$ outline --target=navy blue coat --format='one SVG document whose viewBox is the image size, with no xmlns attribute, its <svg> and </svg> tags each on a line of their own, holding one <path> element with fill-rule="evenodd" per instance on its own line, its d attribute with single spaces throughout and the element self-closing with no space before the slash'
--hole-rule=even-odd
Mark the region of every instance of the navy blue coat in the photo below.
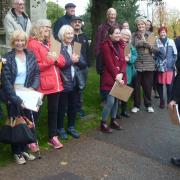
<svg viewBox="0 0 180 180">
<path fill-rule="evenodd" d="M 9 101 L 15 104 L 20 105 L 21 105 L 22 101 L 22 99 L 18 96 L 16 94 L 14 90 L 14 86 L 17 74 L 17 65 L 15 59 L 15 50 L 10 51 L 12 52 L 7 53 L 4 57 L 7 61 L 2 70 L 2 85 L 3 91 Z M 39 68 L 35 57 L 33 53 L 29 52 L 28 50 L 24 50 L 26 57 L 26 65 L 27 73 L 25 82 L 24 86 L 28 88 L 30 88 L 37 89 L 39 86 Z"/>
<path fill-rule="evenodd" d="M 70 16 L 66 14 L 65 15 L 59 18 L 58 19 L 55 23 L 54 26 L 53 31 L 53 35 L 56 40 L 59 40 L 58 35 L 58 33 L 60 29 L 63 25 L 70 25 L 70 24 L 72 20 L 72 17 L 74 16 Z"/>
<path fill-rule="evenodd" d="M 67 81 L 64 82 L 64 92 L 73 91 L 77 84 L 75 76 L 73 79 L 72 77 L 71 70 L 71 66 L 74 66 L 76 72 L 77 69 L 82 69 L 86 67 L 87 65 L 87 64 L 84 60 L 82 55 L 80 55 L 80 57 L 79 61 L 75 64 L 74 65 L 69 54 L 63 44 L 61 46 L 61 53 L 64 57 L 66 62 L 66 64 L 61 70 L 66 78 L 67 78 Z"/>
</svg>

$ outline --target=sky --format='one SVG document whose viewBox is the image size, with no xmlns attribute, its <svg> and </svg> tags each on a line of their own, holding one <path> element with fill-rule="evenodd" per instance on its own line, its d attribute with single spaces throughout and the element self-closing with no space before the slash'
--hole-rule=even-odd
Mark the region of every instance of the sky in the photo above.
<svg viewBox="0 0 180 180">
<path fill-rule="evenodd" d="M 76 15 L 80 15 L 84 14 L 88 5 L 89 1 L 90 0 L 46 0 L 47 2 L 49 1 L 58 2 L 59 5 L 64 8 L 65 4 L 69 3 L 69 2 L 73 3 L 77 6 L 76 9 Z M 168 9 L 175 9 L 173 8 L 179 9 L 180 12 L 180 0 L 165 0 L 166 4 Z M 140 6 L 142 13 L 146 13 L 147 12 L 146 7 L 146 3 L 142 0 L 141 3 L 141 8 Z"/>
</svg>

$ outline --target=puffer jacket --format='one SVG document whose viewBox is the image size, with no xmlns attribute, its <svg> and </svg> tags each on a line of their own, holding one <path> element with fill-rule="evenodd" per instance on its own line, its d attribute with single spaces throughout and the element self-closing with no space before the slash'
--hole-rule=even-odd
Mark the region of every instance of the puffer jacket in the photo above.
<svg viewBox="0 0 180 180">
<path fill-rule="evenodd" d="M 17 16 L 15 12 L 14 8 L 13 8 L 9 10 L 4 19 L 4 26 L 6 34 L 6 45 L 10 46 L 10 38 L 12 34 L 14 31 L 15 30 L 19 30 L 25 31 L 29 36 L 29 34 L 31 27 L 31 22 L 27 14 L 26 13 L 22 13 L 22 16 L 25 18 L 26 28 L 27 29 L 23 30 L 22 26 L 18 23 L 17 18 Z"/>
<path fill-rule="evenodd" d="M 62 42 L 61 49 L 61 53 L 64 57 L 66 62 L 66 64 L 62 69 L 62 71 L 64 75 L 67 79 L 68 80 L 64 82 L 64 92 L 66 92 L 73 91 L 74 89 L 77 85 L 77 79 L 74 77 L 73 79 L 71 71 L 71 66 L 74 66 L 75 70 L 75 76 L 76 74 L 76 70 L 78 69 L 82 69 L 86 67 L 87 65 L 87 64 L 84 60 L 82 55 L 80 55 L 80 58 L 78 62 L 74 64 L 73 63 L 69 54 L 67 51 L 67 50 L 63 44 Z"/>
<path fill-rule="evenodd" d="M 40 85 L 38 89 L 38 91 L 43 93 L 45 94 L 49 94 L 59 92 L 63 90 L 63 83 L 60 76 L 59 69 L 60 68 L 64 67 L 65 63 L 64 57 L 61 54 L 58 58 L 57 63 L 54 63 L 54 60 L 47 57 L 47 53 L 49 52 L 49 48 L 50 48 L 49 44 L 45 45 L 40 41 L 36 39 L 32 38 L 29 38 L 28 45 L 27 47 L 35 54 L 40 70 Z"/>
<path fill-rule="evenodd" d="M 9 101 L 15 104 L 20 105 L 21 105 L 22 101 L 20 97 L 16 95 L 15 91 L 14 90 L 14 86 L 17 74 L 17 65 L 15 60 L 15 56 L 16 54 L 14 48 L 12 51 L 8 53 L 3 57 L 7 59 L 7 60 L 6 64 L 3 66 L 2 73 L 2 85 L 3 91 Z M 39 68 L 35 57 L 34 54 L 25 49 L 24 51 L 26 56 L 26 70 L 27 68 L 26 78 L 24 86 L 28 88 L 38 89 L 39 85 Z"/>
</svg>

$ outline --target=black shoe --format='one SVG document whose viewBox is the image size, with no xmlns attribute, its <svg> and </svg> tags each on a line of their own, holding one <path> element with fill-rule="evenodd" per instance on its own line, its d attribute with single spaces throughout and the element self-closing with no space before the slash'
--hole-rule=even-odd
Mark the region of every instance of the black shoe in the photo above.
<svg viewBox="0 0 180 180">
<path fill-rule="evenodd" d="M 105 123 L 103 121 L 100 126 L 100 130 L 104 133 L 112 133 L 112 129 Z"/>
<path fill-rule="evenodd" d="M 122 126 L 115 120 L 113 120 L 112 122 L 111 120 L 110 127 L 110 128 L 118 130 L 123 130 Z"/>
<path fill-rule="evenodd" d="M 171 163 L 176 166 L 180 167 L 180 158 L 178 158 L 172 157 L 171 159 Z"/>
<path fill-rule="evenodd" d="M 86 116 L 85 112 L 83 111 L 85 110 L 80 110 L 79 113 L 80 118 L 82 118 Z"/>
<path fill-rule="evenodd" d="M 71 127 L 67 129 L 67 133 L 73 137 L 75 138 L 79 138 L 80 136 L 79 132 L 77 130 L 76 131 L 74 127 Z"/>
<path fill-rule="evenodd" d="M 122 113 L 121 112 L 121 116 L 128 118 L 130 117 L 130 113 L 129 115 L 126 111 Z"/>
</svg>

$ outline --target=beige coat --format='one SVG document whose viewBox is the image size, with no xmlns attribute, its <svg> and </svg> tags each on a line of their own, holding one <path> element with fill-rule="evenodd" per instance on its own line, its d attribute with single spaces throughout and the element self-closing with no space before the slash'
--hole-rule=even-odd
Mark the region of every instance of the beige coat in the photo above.
<svg viewBox="0 0 180 180">
<path fill-rule="evenodd" d="M 9 10 L 5 17 L 4 22 L 4 26 L 6 34 L 6 45 L 9 46 L 10 46 L 10 39 L 12 34 L 14 30 L 23 30 L 22 26 L 17 22 L 17 14 L 16 16 L 15 12 L 13 8 Z M 23 13 L 23 15 L 26 20 L 26 32 L 29 36 L 29 34 L 31 27 L 31 23 L 29 18 L 27 14 Z"/>
</svg>

